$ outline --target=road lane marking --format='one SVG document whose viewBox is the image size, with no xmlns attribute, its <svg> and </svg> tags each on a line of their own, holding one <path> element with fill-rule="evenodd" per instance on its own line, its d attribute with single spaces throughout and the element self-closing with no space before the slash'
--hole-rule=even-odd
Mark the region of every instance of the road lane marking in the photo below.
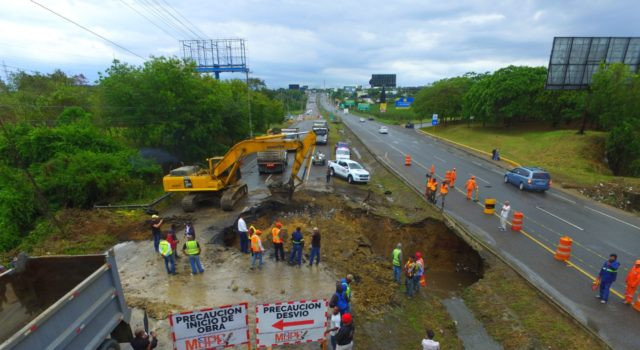
<svg viewBox="0 0 640 350">
<path fill-rule="evenodd" d="M 490 182 L 489 182 L 486 180 L 485 180 L 478 176 L 471 173 L 468 173 L 469 175 L 474 176 L 479 180 L 480 180 L 488 184 L 490 184 Z"/>
<path fill-rule="evenodd" d="M 439 157 L 434 155 L 434 159 L 435 158 L 443 162 L 444 163 L 445 163 L 447 162 L 443 159 Z"/>
<path fill-rule="evenodd" d="M 472 163 L 478 166 L 482 167 L 484 165 L 482 164 L 481 163 L 476 161 L 472 161 Z"/>
<path fill-rule="evenodd" d="M 265 183 L 269 182 L 269 181 L 272 176 L 272 174 L 270 174 L 265 181 Z"/>
<path fill-rule="evenodd" d="M 547 192 L 551 195 L 573 204 L 576 204 L 576 202 L 565 197 L 554 193 L 552 192 Z"/>
<path fill-rule="evenodd" d="M 361 159 L 361 155 L 360 154 L 354 146 L 353 149 L 353 150 L 356 155 L 358 159 Z"/>
<path fill-rule="evenodd" d="M 627 225 L 640 230 L 640 227 L 634 225 L 617 218 L 613 216 L 607 214 L 598 210 L 585 206 L 585 208 L 600 214 L 610 218 Z"/>
<path fill-rule="evenodd" d="M 584 229 L 562 218 L 550 212 L 543 209 L 538 206 L 535 207 L 551 216 L 555 217 L 555 218 L 564 222 L 582 231 L 584 231 Z"/>
</svg>

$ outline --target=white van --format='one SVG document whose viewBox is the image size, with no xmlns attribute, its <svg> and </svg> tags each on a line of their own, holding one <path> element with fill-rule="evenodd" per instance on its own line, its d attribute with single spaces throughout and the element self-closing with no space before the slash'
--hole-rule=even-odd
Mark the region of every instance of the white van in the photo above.
<svg viewBox="0 0 640 350">
<path fill-rule="evenodd" d="M 335 152 L 335 157 L 336 161 L 341 160 L 349 160 L 350 158 L 350 151 L 348 148 L 340 147 L 341 148 L 337 148 Z"/>
</svg>

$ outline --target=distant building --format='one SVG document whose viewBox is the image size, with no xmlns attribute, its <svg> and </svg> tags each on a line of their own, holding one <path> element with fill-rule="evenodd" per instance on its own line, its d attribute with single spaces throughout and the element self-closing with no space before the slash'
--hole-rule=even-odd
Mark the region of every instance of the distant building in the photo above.
<svg viewBox="0 0 640 350">
<path fill-rule="evenodd" d="M 300 85 L 298 84 L 289 84 L 289 90 L 300 90 Z"/>
</svg>

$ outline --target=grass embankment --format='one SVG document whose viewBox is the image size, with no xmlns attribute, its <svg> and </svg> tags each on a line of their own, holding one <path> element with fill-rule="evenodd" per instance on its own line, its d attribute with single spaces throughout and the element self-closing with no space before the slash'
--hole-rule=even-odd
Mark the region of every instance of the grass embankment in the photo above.
<svg viewBox="0 0 640 350">
<path fill-rule="evenodd" d="M 357 114 L 364 114 L 373 116 L 377 120 L 384 123 L 394 125 L 399 125 L 404 124 L 408 121 L 419 122 L 419 119 L 411 109 L 397 109 L 394 104 L 394 102 L 387 102 L 387 109 L 385 113 L 381 113 L 379 109 L 379 104 L 370 104 L 370 111 L 358 111 L 356 108 L 349 112 Z"/>
<path fill-rule="evenodd" d="M 512 128 L 508 129 L 491 127 L 469 127 L 464 124 L 444 127 L 440 126 L 436 128 L 423 128 L 424 131 L 489 153 L 495 148 L 499 149 L 501 156 L 512 160 L 526 166 L 539 166 L 550 172 L 554 180 L 567 187 L 590 186 L 608 182 L 621 182 L 636 186 L 640 185 L 640 179 L 618 177 L 614 176 L 603 161 L 606 132 L 588 131 L 583 135 L 578 135 L 575 130 L 558 130 L 538 129 L 527 127 Z"/>
<path fill-rule="evenodd" d="M 510 268 L 495 258 L 485 259 L 485 273 L 483 278 L 465 290 L 463 297 L 466 304 L 483 324 L 490 335 L 508 349 L 607 349 L 608 347 L 590 334 L 585 331 L 571 318 L 560 312 L 533 288 Z"/>
</svg>

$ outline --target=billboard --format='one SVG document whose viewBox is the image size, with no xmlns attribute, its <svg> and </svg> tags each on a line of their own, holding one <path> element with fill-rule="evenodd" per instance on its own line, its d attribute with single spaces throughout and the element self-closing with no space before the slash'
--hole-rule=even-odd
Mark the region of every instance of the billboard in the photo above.
<svg viewBox="0 0 640 350">
<path fill-rule="evenodd" d="M 546 85 L 546 89 L 554 90 L 573 89 L 586 89 L 591 84 L 593 75 L 602 62 L 607 65 L 618 62 L 626 64 L 633 73 L 637 72 L 640 64 L 640 37 L 555 37 L 553 43 L 549 64 Z"/>
<path fill-rule="evenodd" d="M 298 84 L 289 84 L 289 90 L 300 90 L 300 85 Z"/>
<path fill-rule="evenodd" d="M 373 87 L 396 87 L 396 74 L 372 74 L 372 76 L 369 82 L 372 88 Z"/>
<path fill-rule="evenodd" d="M 248 303 L 237 304 L 178 313 L 169 315 L 169 320 L 171 328 L 171 335 L 175 350 L 200 349 L 210 349 L 245 344 L 249 344 Z"/>
<path fill-rule="evenodd" d="M 413 102 L 415 98 L 411 97 L 405 97 L 398 99 L 395 103 L 395 107 L 398 108 L 402 109 L 403 108 L 409 108 Z"/>
</svg>

